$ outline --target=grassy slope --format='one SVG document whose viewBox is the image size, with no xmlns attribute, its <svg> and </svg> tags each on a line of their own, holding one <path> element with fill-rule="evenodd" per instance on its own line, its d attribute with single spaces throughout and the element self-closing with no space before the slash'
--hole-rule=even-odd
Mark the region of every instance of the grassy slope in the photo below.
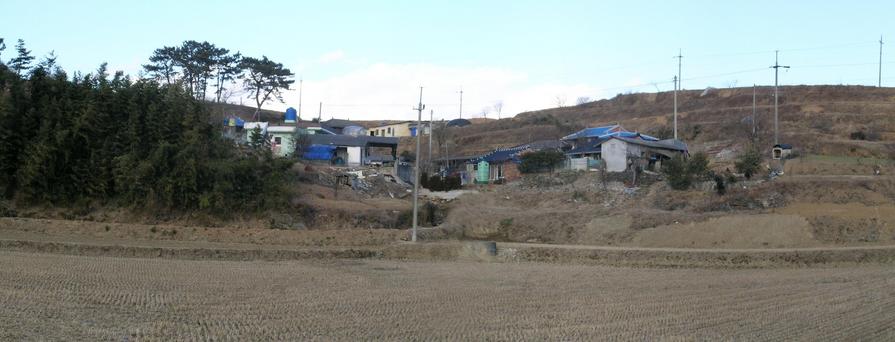
<svg viewBox="0 0 895 342">
<path fill-rule="evenodd" d="M 895 135 L 895 88 L 883 88 L 852 86 L 781 86 L 780 110 L 781 141 L 791 143 L 804 152 L 820 154 L 891 158 L 895 147 L 891 142 Z M 509 146 L 542 139 L 554 139 L 584 127 L 618 123 L 630 130 L 654 132 L 663 127 L 671 127 L 673 96 L 671 92 L 625 95 L 572 107 L 557 108 L 524 113 L 510 119 L 491 121 L 453 130 L 456 147 L 452 153 L 468 154 L 502 146 Z M 706 151 L 715 156 L 726 148 L 738 149 L 744 145 L 751 125 L 741 121 L 752 114 L 752 88 L 717 89 L 706 96 L 701 96 L 702 90 L 690 90 L 679 93 L 679 135 L 696 151 Z M 760 87 L 758 91 L 758 122 L 762 146 L 766 148 L 772 144 L 773 110 L 772 87 Z M 882 139 L 876 142 L 854 141 L 849 139 L 849 133 L 863 129 L 873 129 L 881 133 Z"/>
</svg>

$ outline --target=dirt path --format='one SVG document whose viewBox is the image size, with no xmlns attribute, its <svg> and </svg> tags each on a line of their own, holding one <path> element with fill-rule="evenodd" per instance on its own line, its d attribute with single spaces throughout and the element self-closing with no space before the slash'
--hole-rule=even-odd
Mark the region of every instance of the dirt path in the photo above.
<svg viewBox="0 0 895 342">
<path fill-rule="evenodd" d="M 71 256 L 0 251 L 0 340 L 590 340 L 601 339 L 628 340 L 892 340 L 895 336 L 895 269 L 889 266 L 760 270 L 639 269 L 573 265 L 371 261 L 321 261 L 256 262 L 198 261 Z"/>
</svg>

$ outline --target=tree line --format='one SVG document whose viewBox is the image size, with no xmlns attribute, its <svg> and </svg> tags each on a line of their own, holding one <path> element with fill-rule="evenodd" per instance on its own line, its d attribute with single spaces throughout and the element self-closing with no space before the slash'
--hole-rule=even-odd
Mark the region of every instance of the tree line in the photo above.
<svg viewBox="0 0 895 342">
<path fill-rule="evenodd" d="M 262 105 L 272 100 L 283 101 L 282 92 L 288 89 L 294 82 L 294 74 L 280 63 L 272 61 L 266 55 L 259 58 L 244 56 L 238 52 L 231 53 L 229 49 L 218 47 L 206 41 L 200 42 L 189 39 L 178 46 L 166 46 L 156 49 L 149 58 L 149 63 L 143 65 L 143 70 L 146 76 L 160 83 L 180 86 L 193 97 L 199 100 L 212 100 L 216 102 L 224 102 L 234 93 L 238 86 L 247 93 L 247 97 L 255 101 L 256 109 L 255 116 L 259 113 Z M 209 87 L 213 88 L 213 97 L 208 96 Z"/>
<path fill-rule="evenodd" d="M 188 76 L 178 67 L 170 80 L 148 79 L 132 80 L 120 71 L 110 74 L 104 63 L 93 73 L 70 75 L 57 65 L 55 54 L 50 54 L 38 61 L 19 39 L 14 54 L 6 60 L 4 39 L 0 38 L 0 189 L 4 198 L 23 204 L 44 204 L 66 206 L 114 205 L 147 209 L 204 210 L 221 213 L 264 210 L 284 203 L 289 162 L 273 158 L 267 149 L 240 148 L 222 138 L 212 121 L 205 105 L 197 99 L 209 80 L 219 80 L 220 74 L 212 73 L 214 79 L 201 74 L 206 69 L 189 67 Z"/>
</svg>

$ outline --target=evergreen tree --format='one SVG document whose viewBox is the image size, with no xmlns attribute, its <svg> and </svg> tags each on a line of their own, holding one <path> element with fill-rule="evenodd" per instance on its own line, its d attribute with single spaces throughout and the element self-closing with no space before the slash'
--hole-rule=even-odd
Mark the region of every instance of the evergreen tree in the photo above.
<svg viewBox="0 0 895 342">
<path fill-rule="evenodd" d="M 264 103 L 273 98 L 283 102 L 282 91 L 287 90 L 294 81 L 292 72 L 281 64 L 270 60 L 265 55 L 260 59 L 245 56 L 242 60 L 242 66 L 246 73 L 246 77 L 244 81 L 244 88 L 250 92 L 249 98 L 254 98 L 256 105 L 255 118 L 259 115 L 261 107 Z"/>
<path fill-rule="evenodd" d="M 2 60 L 2 52 L 5 50 L 6 46 L 4 40 L 4 38 L 0 37 L 0 66 L 4 66 L 5 65 Z M 2 70 L 1 68 L 0 70 Z"/>
<path fill-rule="evenodd" d="M 241 61 L 242 57 L 240 53 L 229 54 L 229 50 L 221 49 L 220 54 L 216 56 L 215 63 L 215 77 L 216 81 L 215 88 L 215 101 L 219 103 L 223 101 L 227 83 L 241 77 L 243 70 L 241 66 Z"/>
<path fill-rule="evenodd" d="M 166 46 L 155 50 L 149 59 L 150 64 L 144 64 L 143 67 L 144 71 L 150 74 L 155 80 L 160 82 L 163 81 L 167 84 L 172 84 L 176 82 L 178 73 L 175 68 L 177 65 L 177 48 Z"/>
<path fill-rule="evenodd" d="M 34 59 L 35 58 L 31 55 L 31 51 L 26 49 L 25 46 L 24 40 L 18 39 L 16 46 L 17 56 L 9 61 L 9 67 L 17 73 L 20 77 L 26 71 L 30 69 L 31 64 Z"/>
</svg>

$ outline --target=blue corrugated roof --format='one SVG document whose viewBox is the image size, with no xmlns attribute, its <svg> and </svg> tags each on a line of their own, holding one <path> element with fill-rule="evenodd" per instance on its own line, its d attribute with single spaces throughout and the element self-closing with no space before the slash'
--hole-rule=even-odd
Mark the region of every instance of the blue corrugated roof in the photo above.
<svg viewBox="0 0 895 342">
<path fill-rule="evenodd" d="M 614 136 L 626 138 L 639 138 L 648 141 L 659 141 L 660 139 L 637 132 L 632 132 L 624 130 L 620 125 L 611 125 L 609 126 L 605 126 L 590 128 L 586 128 L 563 138 L 562 140 L 575 140 L 583 138 L 605 138 Z"/>
<path fill-rule="evenodd" d="M 571 140 L 583 138 L 596 137 L 601 137 L 611 133 L 622 129 L 619 125 L 611 125 L 609 126 L 605 126 L 589 128 L 586 128 L 563 138 L 562 140 Z"/>
<path fill-rule="evenodd" d="M 489 163 L 498 163 L 502 162 L 511 161 L 516 163 L 520 162 L 519 153 L 529 148 L 528 144 L 514 147 L 498 149 L 483 155 L 477 158 L 472 159 L 467 162 L 476 163 L 484 160 Z"/>
</svg>

